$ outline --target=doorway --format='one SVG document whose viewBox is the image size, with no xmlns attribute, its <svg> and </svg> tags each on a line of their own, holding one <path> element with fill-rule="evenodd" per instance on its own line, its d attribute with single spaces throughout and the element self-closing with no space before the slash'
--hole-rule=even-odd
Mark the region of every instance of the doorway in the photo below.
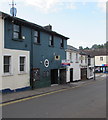
<svg viewBox="0 0 108 120">
<path fill-rule="evenodd" d="M 52 69 L 51 72 L 51 84 L 58 84 L 58 69 Z"/>
<path fill-rule="evenodd" d="M 70 82 L 73 82 L 73 68 L 71 68 L 70 71 Z"/>
</svg>

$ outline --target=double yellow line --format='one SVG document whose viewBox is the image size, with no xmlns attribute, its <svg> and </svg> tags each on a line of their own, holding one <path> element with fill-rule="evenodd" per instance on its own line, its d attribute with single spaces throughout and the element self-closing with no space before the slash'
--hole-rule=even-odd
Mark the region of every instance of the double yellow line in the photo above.
<svg viewBox="0 0 108 120">
<path fill-rule="evenodd" d="M 42 94 L 40 95 L 32 96 L 27 98 L 23 98 L 18 100 L 8 102 L 0 104 L 0 108 L 2 106 L 4 106 L 16 103 L 28 100 L 41 97 L 44 96 L 56 93 L 61 92 L 68 90 L 75 89 L 73 88 L 78 88 L 84 86 L 92 84 L 95 82 L 96 82 L 98 81 L 93 81 L 91 82 L 82 84 L 82 85 L 77 86 L 69 88 L 66 88 L 59 90 L 47 93 Z M 102 80 L 97 80 L 100 81 L 104 81 Z"/>
</svg>

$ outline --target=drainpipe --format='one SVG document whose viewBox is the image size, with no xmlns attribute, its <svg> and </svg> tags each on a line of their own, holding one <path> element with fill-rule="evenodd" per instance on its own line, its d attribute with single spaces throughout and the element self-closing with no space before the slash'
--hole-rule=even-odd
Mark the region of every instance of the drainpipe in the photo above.
<svg viewBox="0 0 108 120">
<path fill-rule="evenodd" d="M 33 44 L 32 39 L 33 41 L 32 36 L 32 29 L 31 32 L 31 49 L 30 56 L 31 54 L 30 61 L 30 77 L 31 89 L 34 90 L 34 86 L 33 77 Z"/>
<path fill-rule="evenodd" d="M 95 55 L 94 57 L 94 81 L 95 79 Z"/>
</svg>

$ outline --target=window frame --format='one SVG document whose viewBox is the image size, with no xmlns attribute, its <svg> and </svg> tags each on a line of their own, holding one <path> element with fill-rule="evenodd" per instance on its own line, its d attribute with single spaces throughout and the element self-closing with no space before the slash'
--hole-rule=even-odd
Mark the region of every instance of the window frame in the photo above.
<svg viewBox="0 0 108 120">
<path fill-rule="evenodd" d="M 60 43 L 60 47 L 63 48 L 64 48 L 64 40 L 65 39 L 61 38 Z"/>
<path fill-rule="evenodd" d="M 18 62 L 18 72 L 19 74 L 23 74 L 27 73 L 27 56 L 25 55 L 19 55 Z M 23 57 L 25 58 L 24 63 L 24 71 L 20 71 L 20 64 L 21 66 L 20 62 L 20 58 Z"/>
<path fill-rule="evenodd" d="M 52 47 L 54 46 L 54 36 L 53 35 L 49 35 L 49 46 L 53 46 Z"/>
<path fill-rule="evenodd" d="M 75 56 L 76 60 L 76 63 L 80 63 L 79 62 L 78 60 L 80 60 L 78 58 L 79 56 L 77 52 L 76 54 L 76 58 Z"/>
<path fill-rule="evenodd" d="M 103 57 L 100 57 L 100 61 L 103 61 Z"/>
<path fill-rule="evenodd" d="M 33 33 L 33 43 L 36 44 L 40 44 L 40 31 L 36 30 L 34 30 Z M 36 37 L 35 32 L 37 32 L 37 36 Z M 35 41 L 35 38 L 37 38 L 37 41 Z"/>
<path fill-rule="evenodd" d="M 4 54 L 3 57 L 3 75 L 5 76 L 12 75 L 13 68 L 12 70 L 13 67 L 12 64 L 12 55 L 8 54 Z M 5 69 L 4 65 L 5 67 L 4 61 L 6 56 L 11 58 L 10 59 L 9 63 L 10 61 L 9 66 L 9 72 L 5 72 L 4 69 Z"/>
<path fill-rule="evenodd" d="M 22 40 L 22 26 L 19 24 L 13 23 L 12 28 L 13 29 L 12 32 L 12 37 L 14 40 L 18 40 L 18 39 Z M 18 26 L 19 27 L 18 31 L 14 29 L 14 26 Z M 17 33 L 18 35 L 18 37 L 16 38 L 14 37 L 14 33 Z"/>
</svg>

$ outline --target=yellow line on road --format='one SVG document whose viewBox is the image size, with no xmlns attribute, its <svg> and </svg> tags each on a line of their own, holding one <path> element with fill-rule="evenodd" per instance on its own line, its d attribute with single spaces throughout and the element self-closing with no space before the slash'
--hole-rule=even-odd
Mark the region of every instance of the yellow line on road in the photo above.
<svg viewBox="0 0 108 120">
<path fill-rule="evenodd" d="M 66 88 L 59 90 L 47 93 L 45 93 L 43 94 L 30 97 L 17 100 L 5 103 L 1 104 L 0 103 L 0 107 L 3 106 L 10 105 L 11 104 L 20 102 L 32 99 L 37 98 L 48 95 L 56 93 L 61 92 L 68 90 L 75 89 L 73 88 L 78 88 L 84 86 L 92 84 L 98 81 L 91 81 L 93 82 L 85 83 L 82 85 L 77 86 L 69 88 Z M 100 81 L 104 81 L 102 80 L 97 80 Z"/>
</svg>

